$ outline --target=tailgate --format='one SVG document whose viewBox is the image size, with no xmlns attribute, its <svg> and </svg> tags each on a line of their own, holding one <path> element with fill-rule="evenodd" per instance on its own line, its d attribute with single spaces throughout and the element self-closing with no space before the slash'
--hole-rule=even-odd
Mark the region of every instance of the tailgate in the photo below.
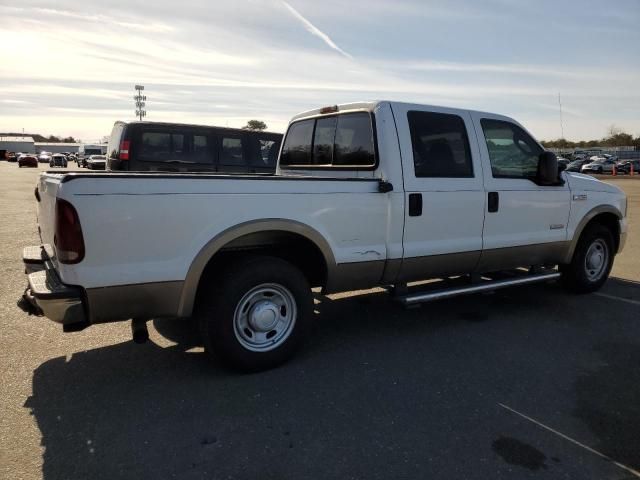
<svg viewBox="0 0 640 480">
<path fill-rule="evenodd" d="M 38 203 L 37 210 L 38 229 L 39 231 L 41 242 L 46 247 L 47 251 L 53 262 L 57 265 L 57 261 L 55 257 L 54 244 L 55 220 L 55 208 L 57 195 L 63 175 L 57 174 L 44 173 L 40 175 L 36 191 L 36 198 Z"/>
</svg>

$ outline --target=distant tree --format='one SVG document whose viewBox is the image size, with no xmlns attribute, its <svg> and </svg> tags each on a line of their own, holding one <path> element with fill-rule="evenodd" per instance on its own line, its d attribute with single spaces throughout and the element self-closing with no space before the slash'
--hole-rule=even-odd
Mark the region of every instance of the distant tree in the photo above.
<svg viewBox="0 0 640 480">
<path fill-rule="evenodd" d="M 622 133 L 623 133 L 623 130 L 614 124 L 612 124 L 608 127 L 607 134 L 608 132 L 608 137 L 613 137 Z"/>
<path fill-rule="evenodd" d="M 267 127 L 266 123 L 262 121 L 253 119 L 247 122 L 247 123 L 243 128 L 243 129 L 256 131 L 262 131 L 266 129 Z"/>
</svg>

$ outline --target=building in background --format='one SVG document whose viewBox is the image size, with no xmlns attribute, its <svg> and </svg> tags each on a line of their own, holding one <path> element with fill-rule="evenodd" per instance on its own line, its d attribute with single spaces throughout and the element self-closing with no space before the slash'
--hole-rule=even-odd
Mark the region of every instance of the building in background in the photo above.
<svg viewBox="0 0 640 480">
<path fill-rule="evenodd" d="M 58 153 L 67 152 L 77 154 L 81 145 L 80 143 L 71 143 L 49 142 L 35 142 L 35 149 L 36 153 L 44 151 L 54 153 Z"/>
<path fill-rule="evenodd" d="M 8 152 L 36 153 L 35 147 L 35 143 L 32 137 L 18 137 L 0 136 L 0 150 L 4 150 Z"/>
</svg>

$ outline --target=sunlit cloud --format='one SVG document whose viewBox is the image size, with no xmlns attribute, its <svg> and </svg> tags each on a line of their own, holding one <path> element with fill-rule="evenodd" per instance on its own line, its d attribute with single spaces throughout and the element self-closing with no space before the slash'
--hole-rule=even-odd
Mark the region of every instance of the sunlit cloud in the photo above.
<svg viewBox="0 0 640 480">
<path fill-rule="evenodd" d="M 640 76 L 635 45 L 640 44 L 640 32 L 627 27 L 634 22 L 605 16 L 601 7 L 581 8 L 577 0 L 568 0 L 574 9 L 545 0 L 533 7 L 523 2 L 490 1 L 480 7 L 470 0 L 453 0 L 446 5 L 434 0 L 354 0 L 346 6 L 342 0 L 252 0 L 207 3 L 185 0 L 177 8 L 175 2 L 159 0 L 149 9 L 139 0 L 104 5 L 92 0 L 11 0 L 0 7 L 3 24 L 0 34 L 0 131 L 25 131 L 95 138 L 108 134 L 114 121 L 134 119 L 133 84 L 146 84 L 148 119 L 240 127 L 252 118 L 264 120 L 273 131 L 283 131 L 290 116 L 317 106 L 361 100 L 385 99 L 477 109 L 513 115 L 542 139 L 560 136 L 557 94 L 562 93 L 565 132 L 572 139 L 600 137 L 612 122 L 639 135 Z M 575 10 L 575 18 L 567 15 L 561 24 L 546 20 L 543 35 L 539 23 L 557 9 L 560 14 Z M 616 32 L 594 36 L 583 26 L 595 22 Z M 622 0 L 627 17 L 640 24 L 640 14 Z"/>
</svg>

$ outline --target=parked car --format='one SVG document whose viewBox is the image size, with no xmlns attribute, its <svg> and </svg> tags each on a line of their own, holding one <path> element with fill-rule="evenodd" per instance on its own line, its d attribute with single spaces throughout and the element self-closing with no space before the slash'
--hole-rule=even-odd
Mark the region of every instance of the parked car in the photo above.
<svg viewBox="0 0 640 480">
<path fill-rule="evenodd" d="M 87 167 L 87 161 L 90 155 L 106 155 L 107 144 L 81 144 L 78 148 L 77 156 L 78 160 L 78 165 L 82 167 Z"/>
<path fill-rule="evenodd" d="M 106 162 L 106 156 L 102 155 L 90 155 L 86 161 L 87 165 L 86 165 L 88 169 L 95 170 L 105 170 Z"/>
<path fill-rule="evenodd" d="M 616 168 L 620 173 L 629 174 L 631 170 L 631 166 L 633 165 L 634 174 L 640 174 L 640 159 L 636 159 L 632 160 L 622 160 L 617 163 Z"/>
<path fill-rule="evenodd" d="M 588 159 L 592 156 L 601 154 L 602 150 L 600 149 L 594 148 L 596 149 L 583 149 L 575 150 L 571 155 L 571 159 L 576 160 Z"/>
<path fill-rule="evenodd" d="M 13 152 L 6 152 L 5 157 L 5 159 L 9 162 L 16 162 L 17 160 L 16 154 Z"/>
<path fill-rule="evenodd" d="M 51 155 L 47 152 L 41 152 L 38 156 L 37 158 L 39 163 L 49 163 L 51 159 Z"/>
<path fill-rule="evenodd" d="M 587 159 L 582 159 L 580 160 L 575 160 L 569 163 L 566 169 L 566 171 L 571 172 L 581 172 L 581 170 L 582 166 L 587 164 L 591 161 Z"/>
<path fill-rule="evenodd" d="M 22 154 L 17 161 L 20 168 L 25 167 L 33 167 L 37 168 L 39 162 L 38 158 L 34 155 Z"/>
<path fill-rule="evenodd" d="M 55 154 L 51 156 L 49 163 L 50 168 L 51 167 L 62 167 L 66 168 L 67 166 L 67 158 L 62 154 Z"/>
<path fill-rule="evenodd" d="M 594 173 L 598 174 L 607 173 L 612 173 L 615 163 L 615 161 L 606 158 L 600 157 L 595 160 L 582 166 L 580 171 L 583 173 Z"/>
<path fill-rule="evenodd" d="M 571 162 L 567 159 L 562 157 L 558 157 L 557 159 L 558 165 L 561 170 L 565 170 Z"/>
<path fill-rule="evenodd" d="M 288 127 L 275 175 L 240 175 L 109 172 L 61 174 L 41 173 L 35 194 L 42 245 L 24 249 L 23 260 L 29 272 L 25 299 L 68 332 L 81 330 L 93 324 L 130 319 L 135 340 L 145 340 L 145 319 L 197 317 L 206 350 L 243 371 L 272 368 L 292 356 L 313 321 L 312 287 L 320 287 L 324 294 L 393 284 L 397 302 L 408 305 L 469 293 L 558 279 L 571 291 L 585 293 L 598 290 L 608 278 L 616 254 L 623 249 L 627 228 L 627 198 L 617 186 L 558 170 L 556 156 L 545 150 L 522 126 L 510 117 L 468 110 L 381 101 L 339 105 L 308 111 L 294 117 Z M 467 284 L 436 283 L 437 290 L 406 291 L 407 282 L 462 275 Z M 119 155 L 132 146 L 111 143 Z M 492 275 L 507 270 L 514 276 Z"/>
<path fill-rule="evenodd" d="M 107 149 L 107 170 L 143 171 L 204 172 L 240 173 L 274 173 L 278 154 L 282 138 L 282 134 L 248 130 L 170 123 L 144 122 L 115 122 Z"/>
</svg>

